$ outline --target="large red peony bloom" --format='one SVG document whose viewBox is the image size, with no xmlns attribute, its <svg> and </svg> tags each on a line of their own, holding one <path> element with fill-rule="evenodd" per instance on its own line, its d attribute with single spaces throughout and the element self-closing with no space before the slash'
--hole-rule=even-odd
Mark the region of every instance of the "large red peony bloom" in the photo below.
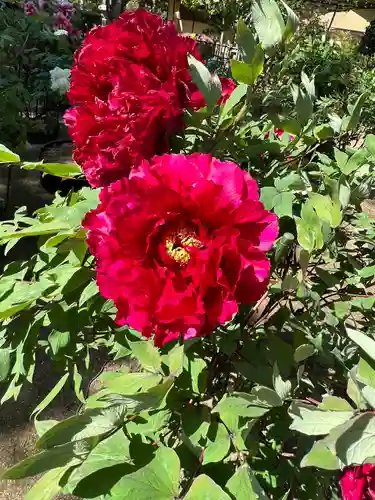
<svg viewBox="0 0 375 500">
<path fill-rule="evenodd" d="M 131 167 L 136 166 L 143 160 L 168 151 L 169 147 L 168 137 L 183 129 L 183 110 L 190 107 L 196 109 L 204 105 L 204 100 L 190 76 L 187 57 L 189 53 L 200 60 L 195 41 L 190 38 L 178 35 L 174 23 L 164 23 L 160 17 L 140 9 L 126 12 L 112 24 L 94 29 L 88 33 L 81 49 L 76 53 L 70 79 L 71 87 L 68 96 L 73 108 L 66 113 L 65 120 L 76 147 L 75 160 L 81 165 L 88 180 L 92 186 L 104 186 L 129 174 Z M 224 79 L 223 100 L 228 97 L 234 83 Z"/>
<path fill-rule="evenodd" d="M 148 337 L 155 332 L 155 344 L 159 346 L 182 335 L 186 339 L 211 333 L 216 326 L 231 320 L 238 309 L 238 303 L 248 304 L 258 300 L 267 288 L 270 265 L 265 253 L 272 247 L 278 232 L 277 216 L 265 210 L 260 201 L 256 182 L 235 163 L 220 161 L 207 154 L 194 154 L 190 156 L 178 155 L 166 155 L 143 161 L 140 167 L 132 170 L 129 179 L 124 178 L 103 189 L 100 196 L 101 205 L 85 217 L 84 226 L 88 231 L 88 245 L 97 262 L 97 281 L 102 295 L 113 300 L 118 309 L 116 322 L 129 325 Z"/>
<path fill-rule="evenodd" d="M 375 464 L 363 464 L 365 465 L 346 468 L 340 480 L 343 500 L 375 500 Z"/>
</svg>

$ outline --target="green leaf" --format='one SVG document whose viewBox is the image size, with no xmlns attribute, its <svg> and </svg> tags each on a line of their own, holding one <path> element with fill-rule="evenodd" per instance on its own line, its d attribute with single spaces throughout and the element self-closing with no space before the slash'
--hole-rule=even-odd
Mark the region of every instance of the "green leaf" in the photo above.
<svg viewBox="0 0 375 500">
<path fill-rule="evenodd" d="M 375 389 L 375 370 L 367 361 L 362 358 L 361 358 L 358 365 L 356 373 L 356 379 L 361 382 L 370 386 Z"/>
<path fill-rule="evenodd" d="M 168 354 L 167 356 L 163 356 L 162 358 L 165 363 L 169 369 L 170 375 L 174 377 L 178 377 L 182 373 L 183 369 L 184 357 L 184 345 L 176 345 Z"/>
<path fill-rule="evenodd" d="M 364 103 L 367 97 L 367 92 L 363 92 L 358 98 L 354 105 L 355 106 L 348 106 L 348 107 L 350 114 L 350 118 L 346 127 L 345 126 L 345 131 L 355 130 L 358 125 L 363 106 Z"/>
<path fill-rule="evenodd" d="M 131 463 L 129 448 L 130 442 L 126 437 L 122 429 L 121 429 L 99 443 L 90 453 L 84 462 L 77 468 L 73 472 L 70 476 L 68 483 L 69 491 L 72 492 L 81 480 L 90 475 L 98 471 L 118 464 L 127 463 Z"/>
<path fill-rule="evenodd" d="M 255 0 L 252 5 L 252 14 L 253 24 L 264 49 L 268 49 L 277 45 L 282 41 L 285 31 L 285 24 L 281 13 L 277 3 L 273 0 Z"/>
<path fill-rule="evenodd" d="M 300 363 L 304 361 L 315 354 L 315 349 L 313 345 L 309 344 L 303 344 L 296 348 L 294 355 L 294 359 L 296 363 Z"/>
<path fill-rule="evenodd" d="M 315 442 L 311 449 L 303 458 L 301 462 L 301 467 L 316 467 L 328 470 L 336 470 L 340 468 L 340 465 L 335 453 L 334 447 L 331 439 L 327 436 L 328 437 L 321 440 Z"/>
<path fill-rule="evenodd" d="M 245 464 L 238 468 L 234 475 L 230 478 L 226 485 L 226 488 L 236 500 L 268 500 L 267 496 L 261 487 L 255 476 L 248 465 Z"/>
<path fill-rule="evenodd" d="M 294 193 L 290 192 L 284 192 L 277 194 L 273 201 L 274 205 L 274 210 L 277 216 L 281 217 L 285 216 L 292 217 L 293 213 L 293 202 L 295 198 Z"/>
<path fill-rule="evenodd" d="M 323 141 L 333 136 L 334 135 L 334 131 L 331 126 L 326 124 L 324 124 L 317 126 L 314 130 L 314 134 L 317 139 L 321 141 Z"/>
<path fill-rule="evenodd" d="M 14 153 L 5 146 L 2 144 L 0 144 L 0 163 L 14 163 L 20 162 L 20 157 L 16 154 Z"/>
<path fill-rule="evenodd" d="M 137 359 L 145 370 L 151 372 L 157 372 L 161 370 L 161 356 L 157 349 L 153 344 L 147 340 L 132 342 L 130 341 L 128 342 L 133 356 Z"/>
<path fill-rule="evenodd" d="M 364 278 L 366 278 L 373 277 L 375 274 L 375 266 L 367 266 L 357 271 L 358 275 Z"/>
<path fill-rule="evenodd" d="M 349 314 L 350 310 L 350 302 L 346 301 L 339 301 L 334 303 L 334 308 L 336 316 L 340 319 L 343 319 Z"/>
<path fill-rule="evenodd" d="M 354 464 L 363 464 L 369 459 L 374 457 L 375 443 L 375 414 L 368 412 L 360 415 L 348 422 L 347 425 L 343 426 L 342 431 L 336 442 L 336 453 L 340 460 L 347 466 Z"/>
<path fill-rule="evenodd" d="M 68 443 L 58 447 L 45 451 L 29 457 L 20 462 L 9 469 L 2 474 L 1 479 L 20 479 L 40 474 L 55 468 L 60 468 L 69 465 L 77 465 L 83 458 L 79 458 L 76 450 L 75 443 Z"/>
<path fill-rule="evenodd" d="M 276 362 L 275 361 L 273 372 L 273 382 L 274 388 L 276 392 L 282 401 L 283 401 L 288 397 L 290 396 L 292 388 L 292 383 L 288 380 L 284 381 L 280 374 L 278 366 Z"/>
<path fill-rule="evenodd" d="M 365 142 L 365 146 L 370 153 L 374 160 L 375 158 L 375 135 L 371 134 L 368 134 L 366 137 Z"/>
<path fill-rule="evenodd" d="M 188 359 L 186 362 L 187 366 L 186 367 L 189 374 L 191 378 L 192 388 L 193 392 L 197 394 L 204 392 L 206 388 L 207 376 L 207 365 L 205 361 L 201 358 L 197 357 L 198 358 Z"/>
<path fill-rule="evenodd" d="M 245 62 L 232 59 L 231 62 L 231 72 L 234 79 L 239 82 L 250 86 L 254 84 L 259 76 L 262 72 L 264 63 L 264 53 L 260 45 L 258 45 L 254 57 L 253 61 L 249 64 Z"/>
<path fill-rule="evenodd" d="M 217 103 L 221 95 L 222 89 L 221 85 L 220 80 L 216 74 L 211 74 L 204 64 L 199 61 L 190 54 L 188 56 L 188 61 L 191 75 L 194 82 L 202 94 L 207 105 L 209 109 L 213 108 Z"/>
<path fill-rule="evenodd" d="M 350 339 L 360 347 L 371 359 L 375 361 L 375 341 L 365 334 L 357 330 L 347 328 L 346 330 L 348 335 Z"/>
<path fill-rule="evenodd" d="M 97 285 L 95 281 L 90 281 L 89 283 L 82 292 L 79 301 L 79 305 L 81 306 L 87 302 L 93 297 L 99 293 L 99 290 Z"/>
<path fill-rule="evenodd" d="M 225 426 L 221 423 L 213 422 L 210 427 L 207 434 L 207 444 L 204 453 L 202 465 L 205 465 L 209 463 L 218 462 L 222 461 L 227 455 L 229 451 L 230 447 L 230 438 L 227 430 Z"/>
<path fill-rule="evenodd" d="M 335 427 L 347 421 L 354 415 L 354 411 L 325 411 L 301 401 L 295 401 L 292 402 L 288 412 L 293 421 L 290 427 L 292 429 L 307 435 L 322 435 L 327 434 Z"/>
<path fill-rule="evenodd" d="M 69 373 L 65 373 L 63 376 L 56 384 L 53 388 L 38 406 L 33 410 L 32 415 L 38 416 L 55 398 L 58 395 L 65 385 L 69 377 Z"/>
<path fill-rule="evenodd" d="M 60 177 L 72 177 L 83 174 L 80 168 L 76 163 L 45 163 L 41 162 L 35 163 L 24 162 L 21 166 L 22 169 L 27 170 L 38 170 L 47 174 Z"/>
<path fill-rule="evenodd" d="M 0 382 L 3 382 L 8 376 L 10 371 L 11 365 L 11 349 L 9 348 L 1 348 L 0 351 Z"/>
<path fill-rule="evenodd" d="M 325 394 L 327 395 L 323 395 L 323 399 L 319 406 L 320 409 L 332 411 L 353 411 L 353 408 L 351 406 L 345 399 L 330 395 Z"/>
<path fill-rule="evenodd" d="M 348 175 L 357 170 L 364 165 L 367 161 L 367 151 L 364 149 L 359 149 L 351 156 L 350 156 L 345 165 L 341 168 L 339 167 L 343 174 Z"/>
<path fill-rule="evenodd" d="M 204 474 L 200 474 L 194 481 L 192 485 L 185 496 L 185 500 L 230 500 L 230 497 L 208 476 Z"/>
<path fill-rule="evenodd" d="M 71 417 L 60 422 L 49 430 L 37 441 L 37 448 L 49 448 L 63 444 L 97 436 L 99 437 L 108 433 L 119 427 L 123 424 L 125 413 L 124 407 L 120 406 L 113 406 L 108 408 L 87 410 L 83 414 Z"/>
<path fill-rule="evenodd" d="M 341 151 L 336 148 L 334 148 L 334 154 L 336 162 L 340 170 L 343 172 L 345 169 L 346 164 L 348 160 L 348 156 L 345 152 Z"/>
<path fill-rule="evenodd" d="M 35 418 L 34 423 L 35 429 L 38 436 L 38 437 L 42 437 L 41 436 L 55 425 L 58 424 L 58 420 L 48 420 L 40 421 L 36 419 Z"/>
<path fill-rule="evenodd" d="M 54 355 L 58 354 L 61 349 L 62 351 L 65 347 L 66 348 L 70 341 L 70 332 L 68 331 L 62 332 L 55 330 L 54 329 L 48 337 L 48 340 L 51 346 L 52 351 Z"/>
<path fill-rule="evenodd" d="M 274 187 L 267 186 L 260 189 L 260 199 L 261 201 L 264 205 L 267 210 L 272 210 L 274 206 L 274 201 L 275 197 L 279 194 L 278 190 Z"/>
<path fill-rule="evenodd" d="M 283 37 L 285 41 L 291 39 L 294 34 L 297 30 L 299 25 L 299 19 L 298 17 L 292 9 L 282 0 L 281 1 L 282 3 L 287 12 L 287 16 L 288 16 L 286 25 Z"/>
<path fill-rule="evenodd" d="M 111 500 L 172 500 L 179 496 L 180 465 L 178 456 L 174 450 L 162 446 L 156 450 L 154 459 L 144 467 L 133 473 L 127 475 L 120 479 L 111 490 L 110 496 Z"/>
<path fill-rule="evenodd" d="M 248 86 L 244 84 L 239 84 L 231 94 L 228 99 L 222 107 L 219 119 L 219 126 L 227 118 L 229 114 L 233 109 L 241 100 L 245 96 L 247 92 Z"/>
<path fill-rule="evenodd" d="M 237 26 L 236 41 L 241 55 L 243 59 L 246 63 L 251 64 L 253 60 L 257 45 L 254 37 L 252 32 L 242 19 L 239 19 Z"/>
<path fill-rule="evenodd" d="M 63 231 L 71 229 L 71 227 L 67 222 L 57 220 L 50 222 L 37 223 L 25 229 L 20 230 L 14 232 L 6 231 L 0 234 L 0 242 L 4 242 L 14 238 L 19 238 L 31 236 L 38 236 L 57 233 Z"/>
<path fill-rule="evenodd" d="M 315 210 L 320 220 L 328 222 L 332 228 L 334 228 L 340 225 L 342 218 L 342 214 L 340 208 L 340 204 L 333 201 L 328 195 L 324 196 L 320 194 L 316 193 L 310 193 L 310 199 L 312 206 Z"/>
<path fill-rule="evenodd" d="M 65 467 L 52 469 L 41 477 L 25 495 L 24 500 L 50 500 L 54 499 L 57 494 L 61 491 L 60 481 L 72 465 L 69 465 Z"/>
<path fill-rule="evenodd" d="M 182 423 L 183 437 L 184 441 L 191 450 L 199 457 L 205 446 L 207 434 L 210 426 L 210 414 L 207 407 L 188 407 L 183 409 L 181 419 Z"/>
</svg>

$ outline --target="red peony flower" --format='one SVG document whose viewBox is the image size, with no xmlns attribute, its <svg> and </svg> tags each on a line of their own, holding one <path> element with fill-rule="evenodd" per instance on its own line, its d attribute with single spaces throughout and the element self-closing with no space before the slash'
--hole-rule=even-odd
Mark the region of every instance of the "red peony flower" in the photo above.
<svg viewBox="0 0 375 500">
<path fill-rule="evenodd" d="M 33 1 L 28 1 L 23 4 L 24 13 L 28 16 L 34 16 L 37 12 L 36 6 L 35 5 Z"/>
<path fill-rule="evenodd" d="M 76 53 L 71 75 L 71 85 L 68 97 L 74 108 L 66 113 L 65 120 L 76 146 L 75 159 L 82 167 L 91 186 L 102 186 L 128 175 L 132 167 L 156 154 L 162 154 L 170 149 L 168 137 L 183 129 L 183 116 L 185 108 L 202 106 L 202 98 L 191 78 L 187 58 L 188 52 L 200 60 L 194 39 L 178 35 L 173 23 L 164 24 L 160 17 L 140 9 L 126 12 L 112 24 L 94 29 L 88 33 L 81 49 Z"/>
<path fill-rule="evenodd" d="M 277 216 L 265 210 L 260 201 L 256 182 L 235 163 L 220 161 L 207 154 L 194 154 L 190 156 L 178 155 L 166 155 L 143 161 L 140 167 L 131 171 L 129 179 L 124 178 L 103 189 L 100 196 L 101 205 L 85 217 L 84 226 L 88 231 L 88 245 L 97 262 L 97 282 L 102 295 L 113 300 L 118 310 L 116 320 L 119 325 L 127 324 L 149 337 L 155 332 L 155 344 L 159 346 L 182 335 L 186 339 L 211 333 L 217 325 L 230 321 L 238 309 L 238 303 L 250 304 L 260 298 L 268 284 L 270 265 L 265 253 L 272 247 L 278 232 Z"/>
<path fill-rule="evenodd" d="M 355 466 L 346 468 L 340 480 L 343 500 L 375 500 L 375 464 L 365 464 L 361 466 Z"/>
</svg>

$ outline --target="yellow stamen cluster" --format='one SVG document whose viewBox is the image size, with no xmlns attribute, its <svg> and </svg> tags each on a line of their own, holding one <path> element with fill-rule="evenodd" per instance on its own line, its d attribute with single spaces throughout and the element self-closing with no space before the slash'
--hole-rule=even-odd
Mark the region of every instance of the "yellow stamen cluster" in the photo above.
<svg viewBox="0 0 375 500">
<path fill-rule="evenodd" d="M 183 228 L 177 232 L 172 233 L 167 236 L 165 240 L 165 244 L 167 253 L 170 257 L 178 263 L 182 265 L 187 264 L 190 259 L 190 254 L 186 247 L 191 247 L 198 248 L 202 247 L 202 243 L 197 238 L 195 233 L 184 228 Z"/>
</svg>

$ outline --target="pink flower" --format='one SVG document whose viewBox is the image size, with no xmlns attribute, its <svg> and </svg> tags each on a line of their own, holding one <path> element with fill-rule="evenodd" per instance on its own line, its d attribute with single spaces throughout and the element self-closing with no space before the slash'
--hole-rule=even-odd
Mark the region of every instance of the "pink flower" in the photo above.
<svg viewBox="0 0 375 500">
<path fill-rule="evenodd" d="M 89 230 L 88 239 L 89 248 L 96 259 L 98 285 L 102 296 L 113 300 L 118 310 L 116 320 L 119 325 L 127 324 L 149 337 L 154 333 L 156 346 L 181 337 L 185 339 L 209 334 L 220 324 L 230 321 L 238 309 L 238 303 L 249 304 L 259 299 L 267 288 L 270 268 L 266 253 L 272 246 L 278 234 L 277 217 L 266 210 L 260 201 L 256 182 L 235 163 L 220 161 L 207 154 L 194 154 L 190 156 L 178 155 L 166 155 L 143 161 L 140 167 L 132 170 L 129 177 L 117 181 L 101 191 L 99 207 L 87 215 L 83 226 Z"/>
<path fill-rule="evenodd" d="M 346 468 L 340 480 L 343 500 L 375 500 L 375 464 L 365 464 L 361 466 L 355 466 Z"/>
<path fill-rule="evenodd" d="M 24 13 L 28 16 L 32 16 L 36 14 L 37 12 L 36 6 L 35 5 L 33 1 L 27 1 L 29 2 L 25 2 L 23 6 L 24 10 Z"/>
</svg>

